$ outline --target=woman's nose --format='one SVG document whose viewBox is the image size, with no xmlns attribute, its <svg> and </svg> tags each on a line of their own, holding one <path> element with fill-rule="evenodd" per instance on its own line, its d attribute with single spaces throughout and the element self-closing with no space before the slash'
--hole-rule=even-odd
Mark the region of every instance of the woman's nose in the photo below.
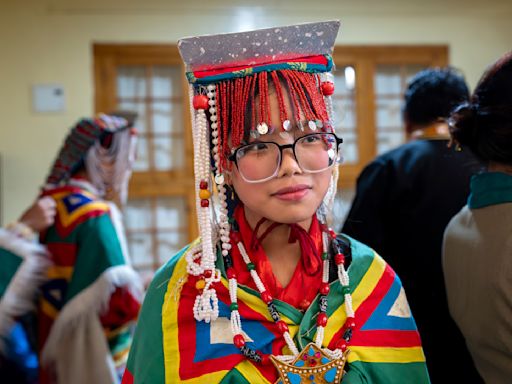
<svg viewBox="0 0 512 384">
<path fill-rule="evenodd" d="M 278 177 L 289 176 L 302 173 L 302 171 L 294 154 L 292 148 L 286 148 L 282 150 L 281 158 L 281 162 L 280 167 L 278 173 Z"/>
</svg>

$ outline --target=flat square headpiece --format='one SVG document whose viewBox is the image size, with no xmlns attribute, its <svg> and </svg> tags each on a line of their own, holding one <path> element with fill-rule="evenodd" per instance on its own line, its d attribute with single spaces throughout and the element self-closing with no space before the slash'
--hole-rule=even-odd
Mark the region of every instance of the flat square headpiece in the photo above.
<svg viewBox="0 0 512 384">
<path fill-rule="evenodd" d="M 340 21 L 327 21 L 264 29 L 245 32 L 192 37 L 180 39 L 178 43 L 179 50 L 185 64 L 189 81 L 193 83 L 208 84 L 232 78 L 245 76 L 264 71 L 271 71 L 283 69 L 290 69 L 316 73 L 329 71 L 332 66 L 331 56 L 336 38 L 340 25 Z"/>
</svg>

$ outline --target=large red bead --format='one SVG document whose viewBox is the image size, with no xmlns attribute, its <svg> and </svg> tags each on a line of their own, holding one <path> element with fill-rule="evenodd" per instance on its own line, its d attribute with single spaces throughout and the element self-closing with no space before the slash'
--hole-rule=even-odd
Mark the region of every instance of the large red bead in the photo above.
<svg viewBox="0 0 512 384">
<path fill-rule="evenodd" d="M 321 86 L 322 94 L 325 96 L 331 96 L 334 92 L 334 84 L 331 82 L 322 82 Z"/>
<path fill-rule="evenodd" d="M 320 287 L 320 293 L 323 295 L 327 295 L 329 293 L 330 289 L 330 287 L 328 283 L 322 283 Z"/>
<path fill-rule="evenodd" d="M 345 256 L 341 253 L 339 253 L 335 255 L 335 261 L 336 265 L 339 265 L 344 264 L 345 260 Z"/>
<path fill-rule="evenodd" d="M 234 269 L 232 268 L 228 268 L 226 272 L 226 274 L 229 280 L 230 279 L 236 279 L 237 277 L 237 275 Z"/>
<path fill-rule="evenodd" d="M 279 331 L 284 334 L 284 333 L 289 331 L 287 324 L 282 320 L 280 320 L 275 324 L 277 324 Z"/>
<path fill-rule="evenodd" d="M 299 306 L 303 311 L 307 310 L 311 304 L 310 300 L 304 299 L 300 302 Z"/>
<path fill-rule="evenodd" d="M 347 317 L 346 322 L 347 327 L 354 328 L 356 325 L 355 318 L 353 317 Z"/>
<path fill-rule="evenodd" d="M 208 109 L 208 97 L 205 95 L 195 95 L 193 98 L 193 105 L 194 109 L 198 110 L 201 109 L 205 110 Z"/>
<path fill-rule="evenodd" d="M 328 230 L 330 231 L 328 231 L 331 238 L 334 239 L 337 237 L 336 232 L 334 230 L 330 229 Z"/>
<path fill-rule="evenodd" d="M 204 208 L 209 207 L 209 200 L 207 199 L 201 199 L 200 205 Z"/>
<path fill-rule="evenodd" d="M 199 185 L 200 189 L 207 189 L 208 187 L 208 182 L 204 180 L 202 180 Z"/>
<path fill-rule="evenodd" d="M 238 348 L 242 348 L 245 344 L 246 343 L 243 335 L 241 334 L 236 334 L 233 339 L 233 341 L 236 347 Z"/>
<path fill-rule="evenodd" d="M 263 291 L 262 293 L 261 291 L 261 298 L 266 304 L 270 304 L 271 301 L 272 303 L 273 298 L 271 294 L 267 291 Z"/>
<path fill-rule="evenodd" d="M 317 320 L 317 326 L 320 326 L 325 327 L 325 326 L 327 323 L 328 318 L 326 314 L 327 313 L 319 313 Z"/>
</svg>

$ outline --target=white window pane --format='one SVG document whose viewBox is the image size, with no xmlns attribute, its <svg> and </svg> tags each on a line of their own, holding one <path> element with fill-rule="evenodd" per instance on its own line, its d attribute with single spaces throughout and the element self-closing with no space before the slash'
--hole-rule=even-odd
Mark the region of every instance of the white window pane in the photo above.
<svg viewBox="0 0 512 384">
<path fill-rule="evenodd" d="M 342 135 L 343 141 L 341 148 L 341 152 L 343 159 L 343 164 L 353 164 L 358 162 L 358 157 L 357 144 L 356 135 L 352 133 L 347 133 L 349 134 Z"/>
<path fill-rule="evenodd" d="M 354 101 L 350 99 L 343 99 L 341 100 L 336 100 L 333 106 L 335 108 L 336 120 L 336 131 L 340 130 L 342 132 L 355 131 L 356 125 L 356 114 Z"/>
<path fill-rule="evenodd" d="M 183 138 L 169 137 L 156 137 L 153 143 L 154 147 L 154 153 L 155 169 L 163 171 L 163 170 L 178 169 L 183 168 L 184 164 L 184 142 Z"/>
<path fill-rule="evenodd" d="M 333 207 L 333 219 L 332 228 L 342 228 L 344 222 L 351 206 L 353 199 L 355 195 L 355 189 L 351 188 L 347 188 L 342 185 L 342 188 L 339 188 L 335 197 Z M 340 170 L 343 171 L 343 169 Z"/>
<path fill-rule="evenodd" d="M 388 151 L 393 149 L 404 143 L 405 139 L 405 135 L 404 131 L 396 131 L 392 132 L 386 132 L 385 135 L 379 133 L 377 139 L 378 140 L 377 147 L 377 154 L 381 154 Z"/>
<path fill-rule="evenodd" d="M 152 106 L 153 130 L 156 133 L 170 133 L 173 117 L 171 113 L 171 107 L 172 107 L 170 102 L 155 102 Z"/>
<path fill-rule="evenodd" d="M 185 233 L 176 231 L 174 232 L 159 232 L 157 239 L 157 246 L 160 265 L 165 263 L 182 248 L 187 244 L 187 238 Z"/>
<path fill-rule="evenodd" d="M 183 133 L 184 129 L 182 103 L 180 102 L 156 102 L 152 104 L 153 114 L 153 131 L 156 133 Z"/>
<path fill-rule="evenodd" d="M 351 96 L 353 93 L 355 85 L 354 79 L 352 76 L 356 74 L 353 67 L 342 67 L 338 69 L 333 73 L 334 77 L 335 90 L 334 93 L 335 96 Z M 348 78 L 344 75 L 349 74 L 350 72 L 351 76 L 352 77 Z M 350 68 L 351 72 L 346 70 Z"/>
<path fill-rule="evenodd" d="M 137 145 L 136 160 L 133 167 L 133 171 L 145 171 L 149 170 L 148 146 L 148 141 L 146 137 L 139 135 L 137 139 Z"/>
<path fill-rule="evenodd" d="M 137 118 L 134 124 L 135 127 L 139 133 L 143 133 L 147 132 L 146 121 L 146 106 L 144 102 L 134 102 L 122 100 L 118 104 L 118 109 L 128 111 L 132 111 L 137 113 Z"/>
<path fill-rule="evenodd" d="M 335 91 L 332 97 L 334 115 L 333 119 L 334 121 L 335 131 L 344 141 L 341 148 L 344 163 L 356 163 L 358 159 L 357 132 L 357 122 L 355 98 L 355 70 L 353 66 L 343 66 L 338 68 L 334 74 Z"/>
<path fill-rule="evenodd" d="M 183 228 L 187 227 L 186 201 L 182 198 L 156 198 L 156 222 L 158 228 L 172 229 Z"/>
<path fill-rule="evenodd" d="M 153 74 L 151 86 L 152 86 L 152 97 L 162 97 L 169 98 L 175 96 L 179 96 L 178 97 L 182 95 L 182 75 L 181 70 L 179 66 L 158 66 L 153 68 Z"/>
<path fill-rule="evenodd" d="M 399 99 L 381 99 L 377 101 L 377 120 L 376 122 L 378 131 L 385 130 L 391 128 L 397 129 L 403 126 L 402 119 L 401 111 L 402 101 Z"/>
<path fill-rule="evenodd" d="M 385 94 L 400 94 L 402 90 L 401 87 L 400 68 L 399 66 L 383 65 L 379 65 L 377 69 L 375 80 L 375 92 L 377 96 Z"/>
<path fill-rule="evenodd" d="M 146 86 L 145 69 L 144 67 L 130 66 L 122 66 L 118 67 L 117 76 L 117 96 L 120 98 L 141 98 L 146 96 Z"/>
<path fill-rule="evenodd" d="M 152 244 L 151 235 L 147 233 L 139 233 L 135 232 L 128 235 L 127 237 L 129 249 L 130 254 L 132 263 L 135 268 L 138 266 L 143 266 L 147 267 L 153 263 L 152 249 Z"/>
<path fill-rule="evenodd" d="M 151 215 L 151 205 L 150 200 L 144 199 L 129 199 L 128 202 L 123 211 L 125 226 L 128 231 L 133 230 L 143 230 L 151 228 L 152 224 Z"/>
</svg>

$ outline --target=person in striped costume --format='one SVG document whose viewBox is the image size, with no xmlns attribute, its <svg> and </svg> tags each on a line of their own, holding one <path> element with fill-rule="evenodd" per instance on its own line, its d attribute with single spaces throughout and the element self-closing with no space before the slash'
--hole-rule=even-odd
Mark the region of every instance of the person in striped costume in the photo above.
<svg viewBox="0 0 512 384">
<path fill-rule="evenodd" d="M 340 22 L 331 21 L 212 36 L 201 36 L 179 40 L 179 48 L 187 70 L 193 125 L 196 205 L 200 237 L 169 260 L 157 273 L 146 294 L 122 383 L 370 383 L 429 383 L 420 338 L 399 279 L 389 265 L 370 248 L 350 237 L 335 233 L 329 227 L 331 208 L 336 189 L 342 139 L 334 133 L 331 96 L 334 90 L 331 55 Z"/>
</svg>

